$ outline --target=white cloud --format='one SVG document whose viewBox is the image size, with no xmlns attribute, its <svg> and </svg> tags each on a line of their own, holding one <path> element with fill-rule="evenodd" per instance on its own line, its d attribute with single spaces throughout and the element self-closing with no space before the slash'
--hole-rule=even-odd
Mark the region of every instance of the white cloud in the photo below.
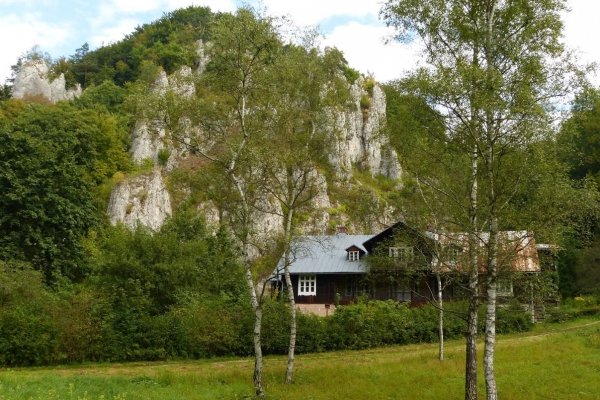
<svg viewBox="0 0 600 400">
<path fill-rule="evenodd" d="M 598 34 L 600 30 L 597 21 L 600 14 L 600 2 L 596 1 L 580 0 L 573 0 L 571 5 L 572 11 L 564 16 L 565 27 L 564 34 L 566 43 L 569 47 L 578 51 L 582 61 L 586 63 L 600 63 L 600 46 L 598 46 Z"/>
<path fill-rule="evenodd" d="M 382 82 L 398 78 L 407 70 L 412 69 L 416 64 L 418 50 L 416 46 L 407 46 L 396 43 L 384 44 L 383 39 L 393 33 L 389 28 L 382 26 L 364 25 L 353 21 L 348 24 L 336 27 L 323 41 L 323 45 L 331 47 L 335 46 L 344 52 L 345 57 L 351 67 L 356 69 L 365 74 L 369 72 L 374 74 L 376 80 Z"/>
<path fill-rule="evenodd" d="M 162 0 L 125 0 L 127 1 L 119 0 L 112 0 L 111 4 L 117 12 L 136 13 L 141 12 L 145 12 L 154 10 L 162 8 Z"/>
<path fill-rule="evenodd" d="M 209 7 L 213 12 L 221 11 L 222 12 L 232 12 L 237 8 L 233 0 L 166 0 L 167 9 L 172 10 L 182 8 L 194 5 L 195 6 Z"/>
<path fill-rule="evenodd" d="M 315 25 L 335 16 L 356 17 L 377 16 L 380 8 L 380 4 L 372 0 L 368 1 L 360 0 L 313 0 L 293 1 L 271 0 L 264 0 L 263 3 L 267 8 L 267 12 L 271 15 L 277 16 L 289 14 L 297 25 Z"/>
<path fill-rule="evenodd" d="M 8 5 L 17 4 L 20 6 L 32 6 L 37 4 L 35 3 L 40 3 L 44 5 L 47 5 L 51 3 L 51 0 L 0 0 L 0 6 L 4 6 Z"/>
<path fill-rule="evenodd" d="M 114 25 L 96 29 L 90 40 L 90 45 L 92 49 L 103 45 L 107 45 L 111 42 L 115 42 L 123 39 L 126 34 L 130 34 L 136 26 L 140 25 L 140 21 L 130 18 L 118 20 Z"/>
<path fill-rule="evenodd" d="M 4 79 L 11 76 L 10 66 L 14 64 L 20 55 L 30 49 L 36 44 L 40 45 L 42 50 L 52 53 L 57 46 L 67 41 L 71 36 L 70 27 L 63 24 L 55 24 L 42 21 L 38 15 L 30 14 L 19 16 L 15 14 L 11 14 L 0 18 L 0 37 L 4 38 L 0 55 L 0 84 L 4 83 Z"/>
</svg>

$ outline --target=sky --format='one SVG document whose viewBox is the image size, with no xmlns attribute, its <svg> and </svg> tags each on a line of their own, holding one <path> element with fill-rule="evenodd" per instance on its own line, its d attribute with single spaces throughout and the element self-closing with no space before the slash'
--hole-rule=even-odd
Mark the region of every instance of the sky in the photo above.
<svg viewBox="0 0 600 400">
<path fill-rule="evenodd" d="M 160 18 L 163 13 L 191 5 L 210 7 L 214 11 L 233 11 L 242 3 L 236 0 L 5 0 L 0 1 L 0 85 L 11 75 L 10 66 L 16 63 L 17 58 L 35 45 L 55 58 L 72 55 L 84 43 L 89 43 L 91 49 L 120 40 L 137 26 Z M 350 66 L 365 74 L 373 74 L 376 80 L 383 82 L 398 78 L 406 71 L 415 66 L 418 59 L 417 47 L 395 43 L 386 45 L 383 40 L 393 32 L 377 17 L 382 0 L 262 0 L 261 5 L 266 8 L 267 13 L 276 16 L 287 15 L 299 26 L 319 26 L 324 35 L 321 46 L 334 46 L 343 51 Z M 600 11 L 600 0 L 568 0 L 571 12 L 565 15 L 565 43 L 578 52 L 582 62 L 600 62 L 600 47 L 597 43 L 600 33 L 600 27 L 597 22 Z M 257 6 L 255 0 L 245 2 Z M 600 80 L 594 76 L 593 81 L 598 84 Z"/>
</svg>

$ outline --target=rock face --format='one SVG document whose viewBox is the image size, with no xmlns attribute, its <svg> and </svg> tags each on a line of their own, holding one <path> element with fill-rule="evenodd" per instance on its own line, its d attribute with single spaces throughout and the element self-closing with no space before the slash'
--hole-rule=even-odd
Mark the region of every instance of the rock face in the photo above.
<svg viewBox="0 0 600 400">
<path fill-rule="evenodd" d="M 165 219 L 172 213 L 170 197 L 159 169 L 156 169 L 148 173 L 132 178 L 126 180 L 116 185 L 112 191 L 108 209 L 111 223 L 115 225 L 120 222 L 124 223 L 128 228 L 135 228 L 137 223 L 148 227 L 154 230 L 158 230 L 162 225 Z"/>
<path fill-rule="evenodd" d="M 81 95 L 82 90 L 79 84 L 73 89 L 66 89 L 64 74 L 62 74 L 52 82 L 49 81 L 48 74 L 48 68 L 43 60 L 33 60 L 24 62 L 15 78 L 13 89 L 13 98 L 22 98 L 28 96 L 42 95 L 53 103 L 63 100 L 71 100 Z"/>
<path fill-rule="evenodd" d="M 367 169 L 374 175 L 380 174 L 392 179 L 400 179 L 401 169 L 395 151 L 390 147 L 387 137 L 380 134 L 386 116 L 386 101 L 384 91 L 373 81 L 369 90 L 365 89 L 365 78 L 360 77 L 350 88 L 350 108 L 328 110 L 322 129 L 332 137 L 333 150 L 329 158 L 336 171 L 336 182 L 330 182 L 315 169 L 312 178 L 312 185 L 318 190 L 312 201 L 308 218 L 302 222 L 300 228 L 304 234 L 322 235 L 329 231 L 333 222 L 330 211 L 340 205 L 331 203 L 328 193 L 328 185 L 347 185 L 354 165 Z M 185 154 L 183 146 L 175 146 L 169 141 L 159 123 L 150 121 L 138 121 L 132 133 L 131 155 L 138 163 L 148 158 L 163 169 L 122 182 L 114 188 L 108 212 L 113 224 L 120 221 L 132 228 L 137 222 L 157 230 L 171 211 L 171 204 L 161 173 L 167 173 L 178 167 Z M 207 55 L 210 45 L 198 43 L 198 59 L 195 72 L 186 66 L 169 77 L 162 71 L 153 85 L 153 91 L 159 95 L 172 88 L 182 96 L 193 96 L 196 89 L 189 78 L 195 73 L 202 73 L 208 60 Z M 283 214 L 280 204 L 265 192 L 263 206 L 253 212 L 253 236 L 264 237 L 283 232 Z M 227 218 L 227 213 L 212 202 L 199 204 L 198 209 L 206 215 L 208 224 L 217 225 Z M 335 224 L 348 222 L 348 216 L 342 214 L 335 218 Z M 357 227 L 358 230 L 380 230 L 369 226 Z M 180 120 L 179 124 L 187 123 Z"/>
<path fill-rule="evenodd" d="M 379 133 L 385 121 L 386 111 L 386 101 L 385 94 L 378 84 L 374 84 L 371 93 L 364 89 L 364 78 L 360 77 L 350 88 L 350 97 L 351 107 L 344 111 L 330 110 L 328 117 L 328 124 L 324 128 L 331 132 L 334 143 L 334 150 L 330 160 L 338 172 L 339 177 L 348 177 L 352 169 L 353 164 L 359 164 L 363 167 L 367 167 L 374 176 L 380 174 L 392 179 L 399 179 L 401 175 L 401 169 L 396 153 L 389 145 L 387 138 Z M 368 107 L 363 104 L 361 109 L 361 99 L 363 103 L 370 103 Z"/>
<path fill-rule="evenodd" d="M 154 164 L 163 166 L 166 172 L 170 171 L 177 167 L 181 153 L 177 147 L 167 140 L 164 129 L 157 123 L 150 121 L 138 121 L 132 133 L 132 143 L 130 151 L 133 159 L 139 163 L 146 159 L 152 160 Z M 152 90 L 156 93 L 163 94 L 170 87 L 174 88 L 181 96 L 190 96 L 194 94 L 195 90 L 194 85 L 188 81 L 193 71 L 188 67 L 183 67 L 169 78 L 164 71 L 161 71 L 154 84 Z"/>
</svg>

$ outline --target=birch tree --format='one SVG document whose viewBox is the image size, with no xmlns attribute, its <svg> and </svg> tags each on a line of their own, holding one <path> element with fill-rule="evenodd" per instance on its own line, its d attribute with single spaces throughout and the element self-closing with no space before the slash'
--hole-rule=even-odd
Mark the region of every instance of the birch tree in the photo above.
<svg viewBox="0 0 600 400">
<path fill-rule="evenodd" d="M 263 363 L 261 343 L 262 301 L 268 279 L 272 271 L 272 263 L 262 262 L 261 257 L 271 253 L 274 246 L 264 246 L 267 232 L 257 232 L 255 221 L 259 212 L 265 208 L 266 193 L 261 186 L 261 150 L 275 119 L 276 110 L 272 105 L 272 94 L 276 88 L 271 73 L 281 55 L 282 45 L 279 28 L 280 20 L 263 16 L 251 8 L 239 8 L 235 14 L 220 14 L 210 27 L 211 41 L 208 50 L 210 60 L 203 73 L 179 76 L 171 79 L 169 87 L 146 92 L 137 99 L 138 116 L 164 132 L 165 138 L 186 151 L 204 160 L 205 165 L 200 173 L 210 175 L 211 186 L 206 188 L 206 193 L 212 193 L 221 211 L 222 219 L 239 243 L 249 297 L 255 317 L 253 336 L 255 358 L 253 380 L 257 397 L 264 397 L 262 378 Z"/>
<path fill-rule="evenodd" d="M 495 320 L 498 262 L 498 232 L 504 225 L 504 218 L 520 181 L 521 172 L 532 166 L 527 153 L 528 146 L 553 131 L 552 112 L 560 98 L 572 90 L 568 78 L 578 76 L 560 41 L 562 26 L 560 15 L 566 8 L 564 0 L 534 0 L 530 1 L 508 0 L 388 0 L 382 8 L 382 17 L 396 29 L 398 39 L 408 41 L 415 39 L 421 42 L 426 65 L 412 75 L 414 92 L 426 98 L 443 116 L 448 138 L 456 144 L 464 156 L 466 190 L 461 198 L 442 192 L 450 201 L 457 201 L 463 211 L 459 224 L 467 228 L 469 255 L 469 306 L 465 399 L 477 399 L 477 372 L 476 337 L 479 272 L 479 262 L 485 266 L 487 311 L 484 368 L 487 399 L 497 399 L 497 391 L 494 370 Z M 485 256 L 477 254 L 482 232 L 486 232 Z"/>
<path fill-rule="evenodd" d="M 315 216 L 313 200 L 320 195 L 325 183 L 324 176 L 319 173 L 319 167 L 328 163 L 329 148 L 328 137 L 330 133 L 324 129 L 327 109 L 345 105 L 343 93 L 348 84 L 339 69 L 341 65 L 341 52 L 331 49 L 319 50 L 316 44 L 317 33 L 313 31 L 301 31 L 298 37 L 298 44 L 287 46 L 279 62 L 272 70 L 272 80 L 276 82 L 271 104 L 277 111 L 264 147 L 264 155 L 261 159 L 260 167 L 264 177 L 264 188 L 280 202 L 284 224 L 283 231 L 283 269 L 291 315 L 290 336 L 285 382 L 292 383 L 296 333 L 296 310 L 293 287 L 290 275 L 290 267 L 295 259 L 295 253 L 299 244 L 294 240 L 299 234 L 299 224 L 303 216 Z M 330 74 L 332 70 L 337 70 L 337 74 Z"/>
</svg>

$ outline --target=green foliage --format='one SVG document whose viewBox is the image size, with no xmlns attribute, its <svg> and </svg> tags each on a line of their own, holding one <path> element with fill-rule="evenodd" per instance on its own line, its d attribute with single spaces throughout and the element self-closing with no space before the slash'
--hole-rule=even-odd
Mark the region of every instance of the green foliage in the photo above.
<svg viewBox="0 0 600 400">
<path fill-rule="evenodd" d="M 167 149 L 160 149 L 158 153 L 158 161 L 159 165 L 164 167 L 165 166 L 167 165 L 169 158 L 171 154 L 169 150 Z"/>
<path fill-rule="evenodd" d="M 33 365 L 48 364 L 56 361 L 59 331 L 52 317 L 48 312 L 48 304 L 50 300 L 43 287 L 41 274 L 33 269 L 29 265 L 13 261 L 5 262 L 0 260 L 0 365 Z"/>
<path fill-rule="evenodd" d="M 13 258 L 29 261 L 38 269 L 44 271 L 47 280 L 51 280 L 54 274 L 61 274 L 72 277 L 83 272 L 80 265 L 81 251 L 80 240 L 96 222 L 95 211 L 90 193 L 91 187 L 86 175 L 94 161 L 91 153 L 89 123 L 73 113 L 56 108 L 49 108 L 29 105 L 17 118 L 0 130 L 0 184 L 3 194 L 0 198 L 0 258 L 7 260 Z"/>
<path fill-rule="evenodd" d="M 360 72 L 346 65 L 342 66 L 342 72 L 345 77 L 350 84 L 354 84 L 354 83 L 360 76 Z"/>
<path fill-rule="evenodd" d="M 367 91 L 369 97 L 373 98 L 373 90 L 375 86 L 375 80 L 373 76 L 369 76 L 364 79 L 363 84 L 363 89 Z"/>
<path fill-rule="evenodd" d="M 12 96 L 12 87 L 7 84 L 2 84 L 0 87 L 0 103 L 9 100 Z"/>
<path fill-rule="evenodd" d="M 127 83 L 141 79 L 146 82 L 152 81 L 160 67 L 170 75 L 184 65 L 193 66 L 197 57 L 196 50 L 196 41 L 200 39 L 206 40 L 210 37 L 209 26 L 214 17 L 209 8 L 192 6 L 166 13 L 159 19 L 151 23 L 136 27 L 135 31 L 118 42 L 91 51 L 87 42 L 68 60 L 71 64 L 70 71 L 73 75 L 75 80 L 84 87 L 92 85 L 99 85 L 106 81 L 111 81 L 122 87 Z"/>
<path fill-rule="evenodd" d="M 562 149 L 561 156 L 570 167 L 571 176 L 576 179 L 581 179 L 589 177 L 595 180 L 597 184 L 600 183 L 600 154 L 598 148 L 598 143 L 600 139 L 600 90 L 591 89 L 581 93 L 575 100 L 572 109 L 572 116 L 563 125 L 560 133 L 559 140 Z"/>
<path fill-rule="evenodd" d="M 107 80 L 97 86 L 92 85 L 85 90 L 82 95 L 74 100 L 74 103 L 84 108 L 105 107 L 105 109 L 112 113 L 117 113 L 122 110 L 122 105 L 125 100 L 126 93 L 124 89 L 116 85 L 111 80 Z"/>
</svg>

